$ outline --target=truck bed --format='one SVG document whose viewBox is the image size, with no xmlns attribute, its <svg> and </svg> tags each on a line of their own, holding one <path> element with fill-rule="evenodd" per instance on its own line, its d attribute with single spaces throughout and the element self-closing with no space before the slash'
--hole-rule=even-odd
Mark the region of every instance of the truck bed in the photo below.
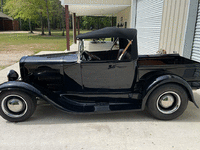
<svg viewBox="0 0 200 150">
<path fill-rule="evenodd" d="M 169 74 L 173 74 L 178 76 L 184 79 L 193 87 L 199 88 L 200 87 L 200 83 L 198 82 L 196 82 L 200 80 L 200 63 L 186 58 L 182 57 L 177 54 L 172 54 L 168 55 L 140 55 L 138 59 L 138 78 L 141 79 L 145 74 L 153 72 L 160 72 Z"/>
<path fill-rule="evenodd" d="M 171 54 L 169 55 L 140 55 L 138 61 L 138 65 L 141 67 L 145 66 L 160 65 L 169 65 L 174 64 L 172 65 L 176 64 L 178 65 L 191 64 L 199 64 L 199 63 L 194 61 L 180 56 L 181 55 L 175 54 Z"/>
</svg>

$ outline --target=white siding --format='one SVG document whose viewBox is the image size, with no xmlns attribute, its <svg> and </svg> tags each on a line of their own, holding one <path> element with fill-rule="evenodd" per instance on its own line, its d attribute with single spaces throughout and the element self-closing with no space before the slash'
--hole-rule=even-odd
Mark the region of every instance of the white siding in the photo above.
<svg viewBox="0 0 200 150">
<path fill-rule="evenodd" d="M 138 31 L 138 46 L 139 54 L 155 54 L 159 49 L 160 35 L 162 20 L 163 4 L 163 0 L 138 0 L 137 3 L 137 13 L 136 24 L 136 28 Z"/>
<path fill-rule="evenodd" d="M 185 38 L 186 26 L 188 18 L 188 9 L 190 4 L 190 0 L 164 0 L 163 12 L 162 27 L 161 31 L 160 48 L 166 50 L 168 54 L 175 52 L 180 54 L 181 55 L 183 54 L 183 50 L 185 42 Z"/>
<path fill-rule="evenodd" d="M 191 59 L 196 61 L 200 62 L 200 2 L 199 5 L 197 18 L 195 32 L 194 40 L 193 44 L 192 53 Z"/>
</svg>

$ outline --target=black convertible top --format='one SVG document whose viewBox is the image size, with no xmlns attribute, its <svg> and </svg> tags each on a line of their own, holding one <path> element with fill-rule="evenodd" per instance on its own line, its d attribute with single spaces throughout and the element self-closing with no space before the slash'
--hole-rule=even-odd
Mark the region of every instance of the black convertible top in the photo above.
<svg viewBox="0 0 200 150">
<path fill-rule="evenodd" d="M 135 39 L 137 34 L 137 30 L 135 29 L 129 29 L 121 28 L 111 27 L 107 27 L 99 30 L 97 30 L 83 34 L 78 35 L 77 38 L 78 39 L 90 39 L 105 38 L 116 37 L 114 38 L 120 37 L 118 38 L 123 38 L 131 40 L 134 40 Z"/>
</svg>

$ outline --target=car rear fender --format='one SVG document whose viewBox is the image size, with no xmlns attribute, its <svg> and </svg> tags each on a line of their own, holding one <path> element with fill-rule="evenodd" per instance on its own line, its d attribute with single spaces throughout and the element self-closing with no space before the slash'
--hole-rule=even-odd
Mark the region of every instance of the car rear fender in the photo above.
<svg viewBox="0 0 200 150">
<path fill-rule="evenodd" d="M 186 90 L 189 100 L 194 103 L 194 104 L 198 109 L 199 107 L 194 99 L 194 97 L 192 89 L 190 85 L 183 79 L 175 75 L 161 75 L 163 76 L 155 77 L 154 77 L 150 79 L 149 80 L 145 86 L 143 92 L 143 98 L 142 109 L 144 109 L 147 101 L 150 95 L 156 88 L 160 86 L 168 83 L 172 83 L 177 84 L 181 86 Z"/>
</svg>

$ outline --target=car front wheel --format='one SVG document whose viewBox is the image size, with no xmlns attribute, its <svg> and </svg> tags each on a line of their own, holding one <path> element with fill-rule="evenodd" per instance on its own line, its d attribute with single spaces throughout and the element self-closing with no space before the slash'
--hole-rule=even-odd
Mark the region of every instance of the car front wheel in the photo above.
<svg viewBox="0 0 200 150">
<path fill-rule="evenodd" d="M 184 112 L 187 107 L 188 103 L 188 97 L 186 92 L 181 86 L 174 84 L 167 84 L 159 87 L 155 90 L 152 93 L 149 98 L 147 102 L 147 107 L 149 111 L 155 118 L 163 120 L 170 120 L 174 119 L 178 117 Z"/>
<path fill-rule="evenodd" d="M 34 112 L 36 108 L 36 100 L 31 98 L 30 96 L 23 92 L 17 91 L 7 91 L 0 94 L 0 115 L 5 119 L 11 122 L 18 122 L 23 121 L 31 117 Z"/>
</svg>

